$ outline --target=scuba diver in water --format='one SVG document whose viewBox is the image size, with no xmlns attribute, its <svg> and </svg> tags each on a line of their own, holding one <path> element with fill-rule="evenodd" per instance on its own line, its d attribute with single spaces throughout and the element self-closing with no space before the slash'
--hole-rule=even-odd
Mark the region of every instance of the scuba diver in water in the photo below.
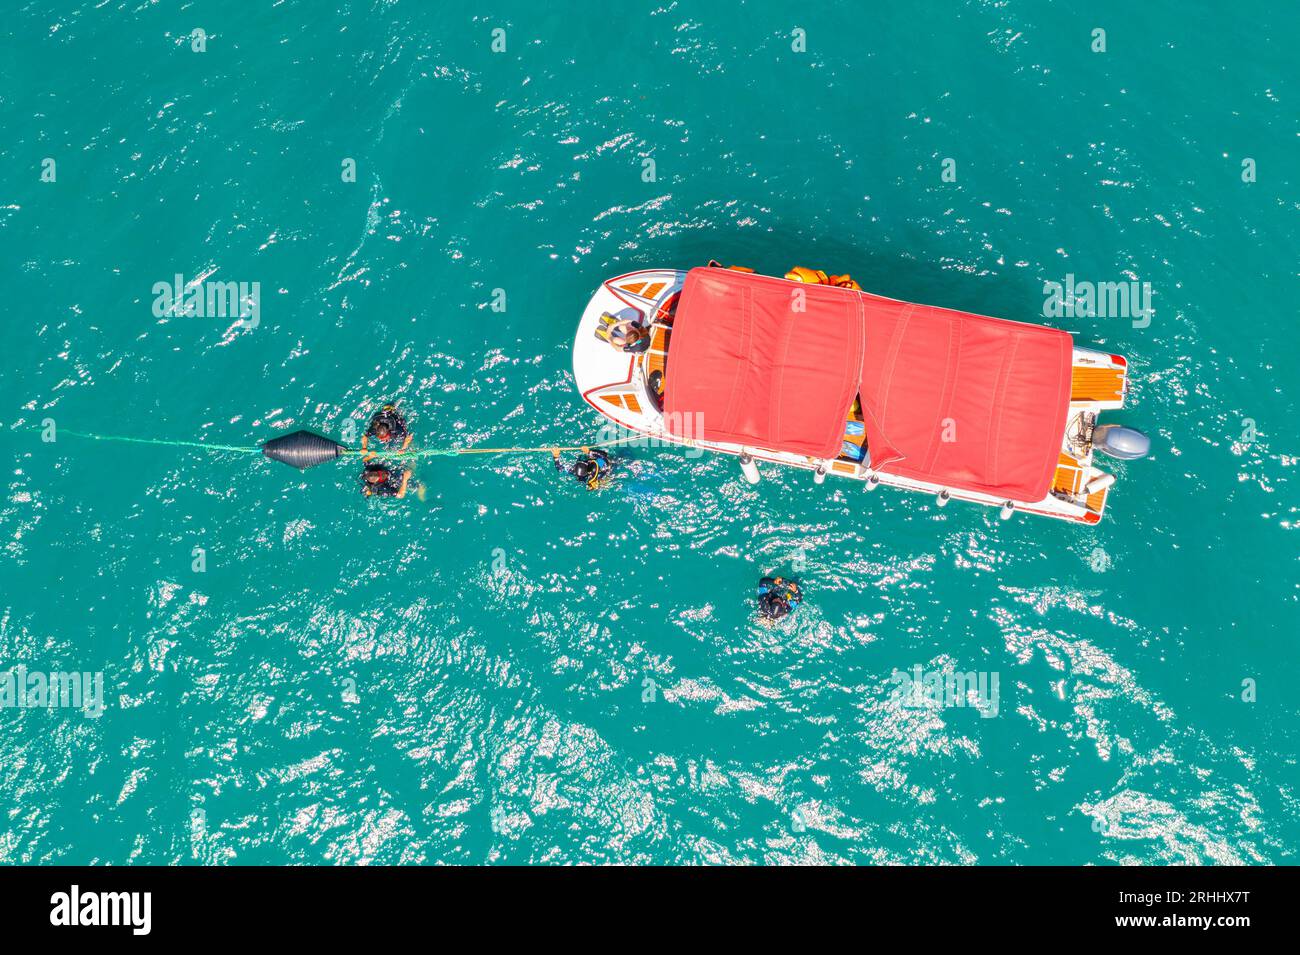
<svg viewBox="0 0 1300 955">
<path fill-rule="evenodd" d="M 376 452 L 371 450 L 371 442 L 384 450 L 406 450 L 412 442 L 413 436 L 408 429 L 404 417 L 394 404 L 386 404 L 373 416 L 361 442 L 363 460 L 368 460 L 377 456 Z"/>
<path fill-rule="evenodd" d="M 379 456 L 384 453 L 397 454 L 407 451 L 413 439 L 404 417 L 394 404 L 385 404 L 372 418 L 361 442 L 362 460 L 366 462 L 361 477 L 362 493 L 368 497 L 391 497 L 402 499 L 411 488 L 422 501 L 425 496 L 425 487 L 420 483 L 411 481 L 412 473 L 410 468 L 379 461 Z"/>
<path fill-rule="evenodd" d="M 803 597 L 800 586 L 797 581 L 789 580 L 779 577 L 762 577 L 758 586 L 758 603 L 760 613 L 767 619 L 775 621 L 781 619 L 797 608 Z"/>
<path fill-rule="evenodd" d="M 612 472 L 614 466 L 609 456 L 604 450 L 583 448 L 583 454 L 572 464 L 567 466 L 561 461 L 559 449 L 552 449 L 553 461 L 556 470 L 571 475 L 590 490 L 595 490 L 604 484 Z"/>
<path fill-rule="evenodd" d="M 362 473 L 362 493 L 369 498 L 373 496 L 403 498 L 407 492 L 411 475 L 410 469 L 404 468 L 394 469 L 385 464 L 375 462 L 366 465 Z"/>
</svg>

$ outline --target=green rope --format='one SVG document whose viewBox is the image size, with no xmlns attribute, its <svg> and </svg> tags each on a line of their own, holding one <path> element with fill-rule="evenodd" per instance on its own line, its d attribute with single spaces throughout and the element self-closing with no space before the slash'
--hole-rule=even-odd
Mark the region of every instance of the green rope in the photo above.
<svg viewBox="0 0 1300 955">
<path fill-rule="evenodd" d="M 394 458 L 410 457 L 414 458 L 476 454 L 511 453 L 548 453 L 554 451 L 578 451 L 615 445 L 630 441 L 640 440 L 642 436 L 625 436 L 602 442 L 579 446 L 502 447 L 435 449 L 436 448 L 392 451 L 381 449 L 370 452 L 376 456 L 387 459 Z M 362 453 L 357 450 L 349 449 L 349 453 Z"/>
<path fill-rule="evenodd" d="M 261 453 L 261 447 L 236 446 L 177 440 L 157 439 L 84 433 L 61 428 L 55 434 L 67 435 L 95 440 L 180 447 L 194 447 L 210 451 L 248 453 Z"/>
<path fill-rule="evenodd" d="M 620 444 L 629 441 L 639 440 L 639 436 L 625 436 L 602 442 L 580 446 L 502 447 L 480 448 L 433 448 L 398 450 L 377 449 L 371 453 L 384 459 L 399 458 L 420 458 L 474 454 L 509 453 L 537 453 L 557 451 L 577 451 Z M 260 446 L 238 446 L 179 440 L 147 438 L 86 433 L 60 428 L 56 434 L 95 440 L 177 447 L 191 447 L 207 451 L 258 454 L 263 453 Z M 345 449 L 350 454 L 361 454 L 360 449 Z"/>
</svg>

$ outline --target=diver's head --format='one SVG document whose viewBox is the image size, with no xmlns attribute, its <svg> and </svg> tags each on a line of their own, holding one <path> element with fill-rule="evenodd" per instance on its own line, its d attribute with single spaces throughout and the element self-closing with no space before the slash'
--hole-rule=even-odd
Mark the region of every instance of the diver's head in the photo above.
<svg viewBox="0 0 1300 955">
<path fill-rule="evenodd" d="M 387 441 L 391 436 L 390 428 L 386 422 L 381 421 L 376 423 L 374 430 L 376 438 L 382 441 Z"/>
<path fill-rule="evenodd" d="M 388 478 L 388 473 L 386 469 L 382 468 L 367 468 L 364 473 L 364 478 L 367 483 L 374 484 L 384 483 Z"/>
<path fill-rule="evenodd" d="M 620 346 L 630 345 L 639 341 L 642 333 L 640 328 L 633 321 L 624 321 L 617 324 L 610 329 L 610 338 L 613 343 Z"/>
<path fill-rule="evenodd" d="M 578 461 L 574 467 L 574 474 L 577 479 L 585 482 L 596 476 L 598 470 L 598 466 L 596 462 L 590 458 L 586 458 Z"/>
</svg>

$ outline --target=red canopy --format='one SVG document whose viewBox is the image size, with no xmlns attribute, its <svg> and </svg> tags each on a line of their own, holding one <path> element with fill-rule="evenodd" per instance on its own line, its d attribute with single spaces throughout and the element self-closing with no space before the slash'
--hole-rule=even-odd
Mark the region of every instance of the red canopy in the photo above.
<svg viewBox="0 0 1300 955">
<path fill-rule="evenodd" d="M 867 347 L 860 381 L 871 465 L 875 469 L 959 489 L 975 491 L 1019 501 L 1040 501 L 1049 489 L 1059 457 L 1070 396 L 1072 341 L 1067 332 L 928 306 L 914 305 L 860 292 L 865 311 Z"/>
<path fill-rule="evenodd" d="M 972 490 L 1021 501 L 1039 500 L 1047 493 L 1058 458 L 1069 400 L 1072 342 L 1063 331 L 886 299 L 865 293 L 713 268 L 689 272 L 676 312 L 666 380 L 665 425 L 672 434 L 825 458 L 837 457 L 853 395 L 861 393 L 870 462 L 874 469 L 958 489 Z"/>
<path fill-rule="evenodd" d="M 852 292 L 827 286 L 803 285 L 775 278 L 717 268 L 695 268 L 687 275 L 675 314 L 665 384 L 665 421 L 670 434 L 784 451 L 820 458 L 836 457 L 841 447 L 846 413 L 858 389 L 863 330 L 859 298 Z"/>
</svg>

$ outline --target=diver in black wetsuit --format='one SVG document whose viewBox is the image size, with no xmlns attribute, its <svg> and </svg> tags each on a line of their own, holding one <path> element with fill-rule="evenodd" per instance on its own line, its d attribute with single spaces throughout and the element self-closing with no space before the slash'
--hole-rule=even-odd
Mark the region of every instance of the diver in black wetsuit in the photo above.
<svg viewBox="0 0 1300 955">
<path fill-rule="evenodd" d="M 552 448 L 553 462 L 556 470 L 571 475 L 590 490 L 595 490 L 605 482 L 612 472 L 613 464 L 608 454 L 602 449 L 589 449 L 583 448 L 583 452 L 573 464 L 566 466 L 561 460 L 559 451 Z"/>
<path fill-rule="evenodd" d="M 649 349 L 651 341 L 651 331 L 637 320 L 629 319 L 620 320 L 607 312 L 600 317 L 595 332 L 597 338 L 624 352 L 631 353 L 639 353 Z"/>
<path fill-rule="evenodd" d="M 362 473 L 362 493 L 367 496 L 390 497 L 403 498 L 407 492 L 411 474 L 410 470 L 406 468 L 394 469 L 383 463 L 372 463 L 366 465 Z"/>
<path fill-rule="evenodd" d="M 803 597 L 799 582 L 779 577 L 762 577 L 758 586 L 758 601 L 760 613 L 769 620 L 779 620 L 797 608 Z"/>
<path fill-rule="evenodd" d="M 404 417 L 394 404 L 386 404 L 373 416 L 361 443 L 363 460 L 368 460 L 377 456 L 375 451 L 371 450 L 372 443 L 382 450 L 407 450 L 413 437 L 408 428 Z"/>
<path fill-rule="evenodd" d="M 631 322 L 622 322 L 610 327 L 610 340 L 611 344 L 627 353 L 641 353 L 649 348 L 651 338 L 649 332 L 641 325 Z"/>
</svg>

